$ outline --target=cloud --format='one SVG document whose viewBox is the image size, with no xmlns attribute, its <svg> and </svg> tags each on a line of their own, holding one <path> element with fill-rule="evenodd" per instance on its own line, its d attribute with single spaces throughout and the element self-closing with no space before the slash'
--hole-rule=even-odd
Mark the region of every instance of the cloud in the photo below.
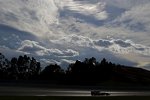
<svg viewBox="0 0 150 100">
<path fill-rule="evenodd" d="M 94 41 L 95 45 L 103 47 L 107 47 L 106 48 L 112 45 L 114 43 L 110 42 L 112 41 L 106 40 L 101 39 L 97 41 Z"/>
<path fill-rule="evenodd" d="M 119 25 L 123 25 L 121 26 L 126 27 L 132 30 L 137 31 L 150 31 L 149 29 L 150 25 L 149 22 L 150 24 L 150 20 L 149 18 L 150 14 L 150 10 L 149 5 L 150 7 L 150 2 L 145 4 L 140 4 L 139 6 L 135 6 L 133 7 L 129 10 L 122 14 L 122 16 L 117 18 L 114 22 Z"/>
<path fill-rule="evenodd" d="M 18 48 L 19 51 L 32 52 L 43 50 L 46 50 L 46 48 L 45 48 L 41 46 L 40 46 L 38 42 L 29 40 L 24 40 L 26 41 L 22 41 L 21 46 L 22 47 Z"/>
<path fill-rule="evenodd" d="M 67 69 L 68 65 L 72 63 L 76 63 L 75 62 L 74 60 L 62 59 L 61 58 L 60 65 L 63 67 L 61 68 Z"/>
<path fill-rule="evenodd" d="M 71 35 L 65 36 L 57 40 L 50 40 L 52 43 L 57 44 L 62 44 L 68 47 L 75 47 L 73 48 L 80 47 L 92 47 L 93 45 L 92 39 L 89 38 L 84 36 L 78 35 L 72 34 L 74 35 Z"/>
<path fill-rule="evenodd" d="M 38 38 L 30 33 L 25 31 L 22 31 L 18 29 L 14 28 L 10 26 L 0 24 L 0 45 L 3 46 L 7 46 L 9 48 L 13 49 L 17 49 L 20 45 L 20 43 L 24 40 L 28 39 L 29 40 L 38 40 Z"/>
<path fill-rule="evenodd" d="M 95 18 L 83 15 L 84 14 L 78 14 L 72 11 L 72 12 L 68 10 L 66 12 L 62 12 L 67 14 L 63 18 L 61 17 L 60 16 L 60 21 L 59 28 L 62 29 L 65 34 L 75 34 L 80 35 L 94 39 L 105 38 L 109 36 L 110 37 L 118 39 L 129 39 L 136 42 L 137 43 L 147 45 L 149 45 L 149 32 L 148 32 L 145 24 L 138 23 L 134 23 L 130 25 L 129 26 L 130 20 L 129 22 L 119 21 L 120 17 L 124 15 L 127 12 L 136 7 L 140 6 L 140 5 L 145 5 L 147 2 L 144 1 L 143 4 L 141 1 L 137 1 L 133 0 L 135 3 L 137 5 L 132 5 L 133 6 L 127 9 L 125 8 L 127 7 L 121 8 L 120 9 L 117 5 L 115 6 L 112 4 L 107 2 L 112 2 L 116 0 L 107 0 L 102 2 L 105 2 L 106 5 L 104 10 L 108 13 L 109 13 L 107 20 L 101 21 L 95 20 Z M 84 0 L 85 4 L 88 3 L 86 1 L 88 1 L 89 3 L 93 2 L 88 0 Z M 128 3 L 125 5 L 130 4 L 130 3 L 131 2 L 125 1 Z M 139 5 L 138 6 L 136 2 L 138 2 L 141 4 Z M 76 2 L 81 1 L 83 2 L 82 0 L 79 0 Z M 121 2 L 117 1 L 118 2 L 121 4 Z M 131 4 L 135 4 L 133 3 L 131 3 Z M 117 24 L 120 23 L 122 24 Z M 145 30 L 146 28 L 146 32 Z M 113 9 L 115 10 L 112 10 Z M 143 12 L 144 14 L 144 11 Z"/>
<path fill-rule="evenodd" d="M 5 46 L 0 46 L 0 53 L 2 53 L 4 55 L 6 55 L 4 56 L 10 60 L 12 57 L 16 57 L 20 55 L 24 55 L 24 53 L 22 52 L 11 49 Z"/>
<path fill-rule="evenodd" d="M 43 62 L 43 66 L 44 64 L 45 66 L 49 64 L 56 64 L 60 65 L 61 63 L 59 61 L 52 59 L 47 59 L 41 58 L 40 60 L 42 64 Z"/>
<path fill-rule="evenodd" d="M 150 56 L 150 47 L 145 46 L 140 44 L 137 44 L 130 40 L 113 39 L 108 40 L 102 39 L 98 40 L 100 41 L 94 41 L 95 44 L 98 49 L 100 48 L 101 51 L 101 47 L 102 47 L 110 51 L 115 53 L 126 54 L 135 53 L 145 55 Z"/>
<path fill-rule="evenodd" d="M 48 25 L 53 24 L 51 23 L 56 23 L 58 20 L 57 15 L 58 17 L 58 9 L 54 2 L 55 0 L 20 0 L 12 0 L 14 1 L 8 0 L 4 0 L 6 1 L 0 0 L 1 3 L 0 4 L 0 24 L 3 24 L 11 26 L 16 28 L 20 30 L 27 31 L 35 35 L 42 37 L 42 35 L 46 34 L 47 33 L 52 33 L 49 28 Z"/>
<path fill-rule="evenodd" d="M 100 39 L 96 40 L 83 36 L 77 35 L 79 36 L 75 35 L 70 35 L 63 37 L 57 40 L 51 40 L 51 44 L 52 43 L 56 45 L 62 45 L 67 48 L 77 49 L 75 50 L 79 51 L 85 48 L 91 48 L 99 50 L 101 52 L 103 50 L 107 50 L 114 53 L 123 54 L 135 53 L 145 55 L 149 55 L 150 57 L 150 47 L 140 44 L 137 44 L 130 40 L 114 39 L 115 38 L 107 39 Z"/>
<path fill-rule="evenodd" d="M 65 56 L 67 55 L 67 57 L 78 56 L 79 56 L 79 53 L 78 52 L 71 49 L 67 49 L 66 51 L 63 51 Z"/>
<path fill-rule="evenodd" d="M 63 1 L 63 5 L 62 10 L 68 10 L 78 13 L 88 16 L 92 16 L 99 20 L 103 20 L 107 19 L 108 14 L 105 12 L 104 7 L 105 9 L 105 4 L 100 2 L 97 4 L 88 4 L 83 1 L 79 1 L 69 0 L 63 0 L 62 3 Z"/>
<path fill-rule="evenodd" d="M 127 9 L 127 10 L 132 8 L 132 7 L 141 5 L 149 3 L 149 0 L 126 0 L 120 1 L 122 0 L 100 0 L 98 1 L 105 2 L 109 5 L 115 6 L 119 8 L 122 8 Z M 89 1 L 91 0 L 86 0 Z"/>
<path fill-rule="evenodd" d="M 115 43 L 122 47 L 127 48 L 125 47 L 130 47 L 132 45 L 129 40 L 129 43 L 128 41 L 124 41 L 120 39 L 118 39 L 113 42 Z"/>
<path fill-rule="evenodd" d="M 146 56 L 150 57 L 150 44 L 149 35 L 150 19 L 149 21 L 150 11 L 149 7 L 150 3 L 149 0 L 91 0 L 28 0 L 0 0 L 0 47 L 1 45 L 0 51 L 4 52 L 12 52 L 17 55 L 17 53 L 22 54 L 27 54 L 35 57 L 43 62 L 47 63 L 54 62 L 61 64 L 65 66 L 69 63 L 77 59 L 82 60 L 86 57 L 90 57 L 94 56 L 98 59 L 105 57 L 115 62 L 119 62 L 125 64 L 136 65 L 139 60 L 133 60 L 123 56 L 128 55 L 137 54 L 139 58 L 142 56 Z M 134 55 L 134 59 L 137 57 Z M 143 62 L 145 61 L 141 59 Z"/>
<path fill-rule="evenodd" d="M 38 42 L 34 41 L 26 40 L 24 42 L 23 40 L 19 49 L 18 47 L 18 51 L 22 51 L 28 54 L 28 53 L 31 54 L 29 53 L 35 54 L 39 56 L 44 56 L 48 55 L 51 56 L 49 55 L 60 57 L 70 57 L 77 56 L 80 54 L 78 52 L 70 49 L 65 50 L 61 50 L 53 48 L 48 48 L 41 46 Z"/>
</svg>

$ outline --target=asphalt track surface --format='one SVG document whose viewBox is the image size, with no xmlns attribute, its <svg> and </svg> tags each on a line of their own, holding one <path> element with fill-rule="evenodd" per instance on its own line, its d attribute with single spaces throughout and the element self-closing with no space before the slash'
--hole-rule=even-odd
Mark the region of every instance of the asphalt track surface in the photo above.
<svg viewBox="0 0 150 100">
<path fill-rule="evenodd" d="M 56 89 L 44 88 L 40 88 L 24 87 L 16 87 L 4 86 L 0 86 L 0 96 L 91 96 L 91 90 L 85 90 L 69 89 Z M 101 91 L 104 92 L 111 94 L 108 96 L 150 96 L 150 91 L 111 91 L 105 90 L 107 91 Z"/>
</svg>

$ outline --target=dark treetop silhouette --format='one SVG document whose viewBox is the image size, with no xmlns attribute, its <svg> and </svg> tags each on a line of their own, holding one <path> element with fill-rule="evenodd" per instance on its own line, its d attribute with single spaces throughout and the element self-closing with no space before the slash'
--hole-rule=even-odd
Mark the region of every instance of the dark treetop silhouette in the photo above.
<svg viewBox="0 0 150 100">
<path fill-rule="evenodd" d="M 40 61 L 39 63 L 35 58 L 31 58 L 26 55 L 22 56 L 17 57 L 19 58 L 13 57 L 10 61 L 6 59 L 4 55 L 0 53 L 0 81 L 9 80 L 17 81 L 22 80 L 30 81 L 34 80 L 41 81 L 52 82 L 60 84 L 65 84 L 84 85 L 97 85 L 103 82 L 113 82 L 111 81 L 119 82 L 123 82 L 136 84 L 147 85 L 150 83 L 150 71 L 144 70 L 146 69 L 132 67 L 116 64 L 109 62 L 104 58 L 99 62 L 93 57 L 89 59 L 87 57 L 83 62 L 77 60 L 76 62 L 69 65 L 67 69 L 68 70 L 63 70 L 60 65 L 55 64 L 51 64 L 47 66 L 42 70 L 41 69 Z"/>
</svg>

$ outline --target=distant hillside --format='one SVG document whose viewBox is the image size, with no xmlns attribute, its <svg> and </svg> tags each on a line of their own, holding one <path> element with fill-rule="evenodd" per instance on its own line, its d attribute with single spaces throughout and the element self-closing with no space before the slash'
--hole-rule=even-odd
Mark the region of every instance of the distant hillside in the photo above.
<svg viewBox="0 0 150 100">
<path fill-rule="evenodd" d="M 113 70 L 112 79 L 115 81 L 127 82 L 132 83 L 140 84 L 144 85 L 148 85 L 150 82 L 150 71 L 140 68 L 132 67 L 120 66 L 116 66 L 118 67 L 114 67 Z"/>
</svg>

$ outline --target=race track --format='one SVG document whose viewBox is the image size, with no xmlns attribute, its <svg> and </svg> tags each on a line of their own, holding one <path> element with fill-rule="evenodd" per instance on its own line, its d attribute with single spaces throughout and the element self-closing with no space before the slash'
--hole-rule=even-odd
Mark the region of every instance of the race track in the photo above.
<svg viewBox="0 0 150 100">
<path fill-rule="evenodd" d="M 85 90 L 69 89 L 55 89 L 43 88 L 39 88 L 23 87 L 14 87 L 0 86 L 0 96 L 91 96 L 91 91 L 89 90 Z M 108 91 L 101 91 L 104 92 L 111 94 L 108 96 L 150 96 L 150 92 L 148 91 L 110 91 L 106 90 Z"/>
</svg>

